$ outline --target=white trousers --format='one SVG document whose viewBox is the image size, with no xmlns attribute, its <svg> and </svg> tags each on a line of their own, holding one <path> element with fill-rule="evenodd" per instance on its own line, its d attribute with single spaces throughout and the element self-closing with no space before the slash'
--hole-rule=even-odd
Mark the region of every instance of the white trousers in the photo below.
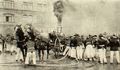
<svg viewBox="0 0 120 70">
<path fill-rule="evenodd" d="M 120 63 L 119 56 L 119 51 L 110 51 L 110 63 L 113 63 L 114 57 L 115 54 L 115 58 L 117 61 L 117 63 Z"/>
<path fill-rule="evenodd" d="M 107 63 L 106 54 L 106 49 L 101 48 L 103 49 L 98 49 L 99 59 L 100 59 L 100 63 Z"/>
<path fill-rule="evenodd" d="M 70 47 L 68 46 L 66 46 L 65 51 L 64 49 L 63 55 L 67 54 L 70 50 Z"/>
<path fill-rule="evenodd" d="M 30 64 L 30 61 L 32 61 L 32 64 L 36 64 L 36 55 L 35 51 L 31 52 L 27 52 L 27 55 L 25 60 L 25 64 Z"/>
<path fill-rule="evenodd" d="M 11 52 L 17 51 L 16 50 L 16 46 L 15 45 L 11 45 L 10 53 Z"/>
<path fill-rule="evenodd" d="M 71 53 L 70 54 L 72 58 L 76 58 L 76 51 L 75 47 L 72 47 L 71 49 Z"/>
<path fill-rule="evenodd" d="M 93 45 L 87 45 L 84 53 L 84 57 L 87 58 L 93 58 L 95 55 L 95 48 L 94 50 Z"/>
<path fill-rule="evenodd" d="M 77 46 L 76 50 L 77 52 L 77 57 L 78 59 L 82 59 L 83 57 L 83 52 L 84 50 L 82 46 Z"/>
<path fill-rule="evenodd" d="M 16 52 L 17 52 L 16 56 L 16 60 L 18 60 L 22 59 L 23 60 L 22 52 L 21 52 L 20 48 L 16 48 Z"/>
<path fill-rule="evenodd" d="M 0 50 L 2 53 L 2 44 L 0 44 Z"/>
<path fill-rule="evenodd" d="M 11 45 L 10 44 L 6 44 L 6 51 L 10 51 L 11 47 Z"/>
</svg>

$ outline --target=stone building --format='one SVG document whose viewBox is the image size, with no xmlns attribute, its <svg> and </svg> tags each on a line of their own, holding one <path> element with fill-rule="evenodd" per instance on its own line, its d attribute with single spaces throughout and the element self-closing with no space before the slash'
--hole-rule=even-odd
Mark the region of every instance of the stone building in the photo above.
<svg viewBox="0 0 120 70">
<path fill-rule="evenodd" d="M 0 33 L 4 34 L 8 33 L 12 33 L 14 29 L 14 26 L 17 24 L 22 24 L 24 26 L 26 24 L 31 24 L 37 29 L 40 31 L 43 30 L 49 32 L 50 30 L 55 28 L 55 23 L 57 22 L 52 20 L 56 20 L 56 17 L 55 19 L 54 14 L 52 12 L 52 2 L 51 4 L 49 0 L 0 0 Z M 54 17 L 54 18 L 50 18 L 53 17 Z"/>
</svg>

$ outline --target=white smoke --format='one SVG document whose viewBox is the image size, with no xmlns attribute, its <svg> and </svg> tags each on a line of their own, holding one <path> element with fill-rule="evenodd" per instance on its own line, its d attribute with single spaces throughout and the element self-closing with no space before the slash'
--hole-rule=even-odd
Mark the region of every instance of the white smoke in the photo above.
<svg viewBox="0 0 120 70">
<path fill-rule="evenodd" d="M 111 1 L 105 0 L 86 0 L 88 1 L 84 0 L 65 0 L 64 3 L 65 7 L 65 11 L 63 19 L 63 30 L 64 32 L 70 34 L 68 33 L 74 34 L 72 33 L 88 34 L 94 34 L 106 32 L 111 33 L 119 32 L 119 22 L 120 22 L 119 20 L 120 18 L 118 14 L 119 14 L 120 4 L 120 2 L 119 1 L 115 1 L 109 0 Z"/>
</svg>

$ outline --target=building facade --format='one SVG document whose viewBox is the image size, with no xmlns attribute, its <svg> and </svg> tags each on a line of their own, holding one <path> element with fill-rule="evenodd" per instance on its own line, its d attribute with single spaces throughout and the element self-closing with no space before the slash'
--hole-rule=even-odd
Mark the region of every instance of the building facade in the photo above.
<svg viewBox="0 0 120 70">
<path fill-rule="evenodd" d="M 0 0 L 0 33 L 4 34 L 13 32 L 14 28 L 15 25 L 18 24 L 22 24 L 23 27 L 26 24 L 32 24 L 35 28 L 39 30 L 43 30 L 48 32 L 53 28 L 54 28 L 55 25 L 51 23 L 55 23 L 57 22 L 52 22 L 52 20 L 50 19 L 56 20 L 53 13 L 52 12 L 52 3 L 49 2 L 49 0 Z M 53 18 L 54 16 L 54 18 L 55 19 L 51 18 L 51 14 Z"/>
</svg>

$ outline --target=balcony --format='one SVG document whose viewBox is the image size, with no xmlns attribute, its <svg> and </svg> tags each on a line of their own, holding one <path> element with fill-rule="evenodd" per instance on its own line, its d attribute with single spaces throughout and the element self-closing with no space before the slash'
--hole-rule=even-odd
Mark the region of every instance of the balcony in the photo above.
<svg viewBox="0 0 120 70">
<path fill-rule="evenodd" d="M 46 9 L 47 4 L 45 3 L 39 3 L 35 4 L 31 2 L 17 2 L 6 0 L 1 2 L 0 3 L 0 9 L 6 9 L 11 10 L 15 10 L 28 11 L 42 11 Z"/>
<path fill-rule="evenodd" d="M 3 1 L 2 4 L 3 8 L 6 9 L 13 9 L 14 7 L 14 1 Z"/>
</svg>

